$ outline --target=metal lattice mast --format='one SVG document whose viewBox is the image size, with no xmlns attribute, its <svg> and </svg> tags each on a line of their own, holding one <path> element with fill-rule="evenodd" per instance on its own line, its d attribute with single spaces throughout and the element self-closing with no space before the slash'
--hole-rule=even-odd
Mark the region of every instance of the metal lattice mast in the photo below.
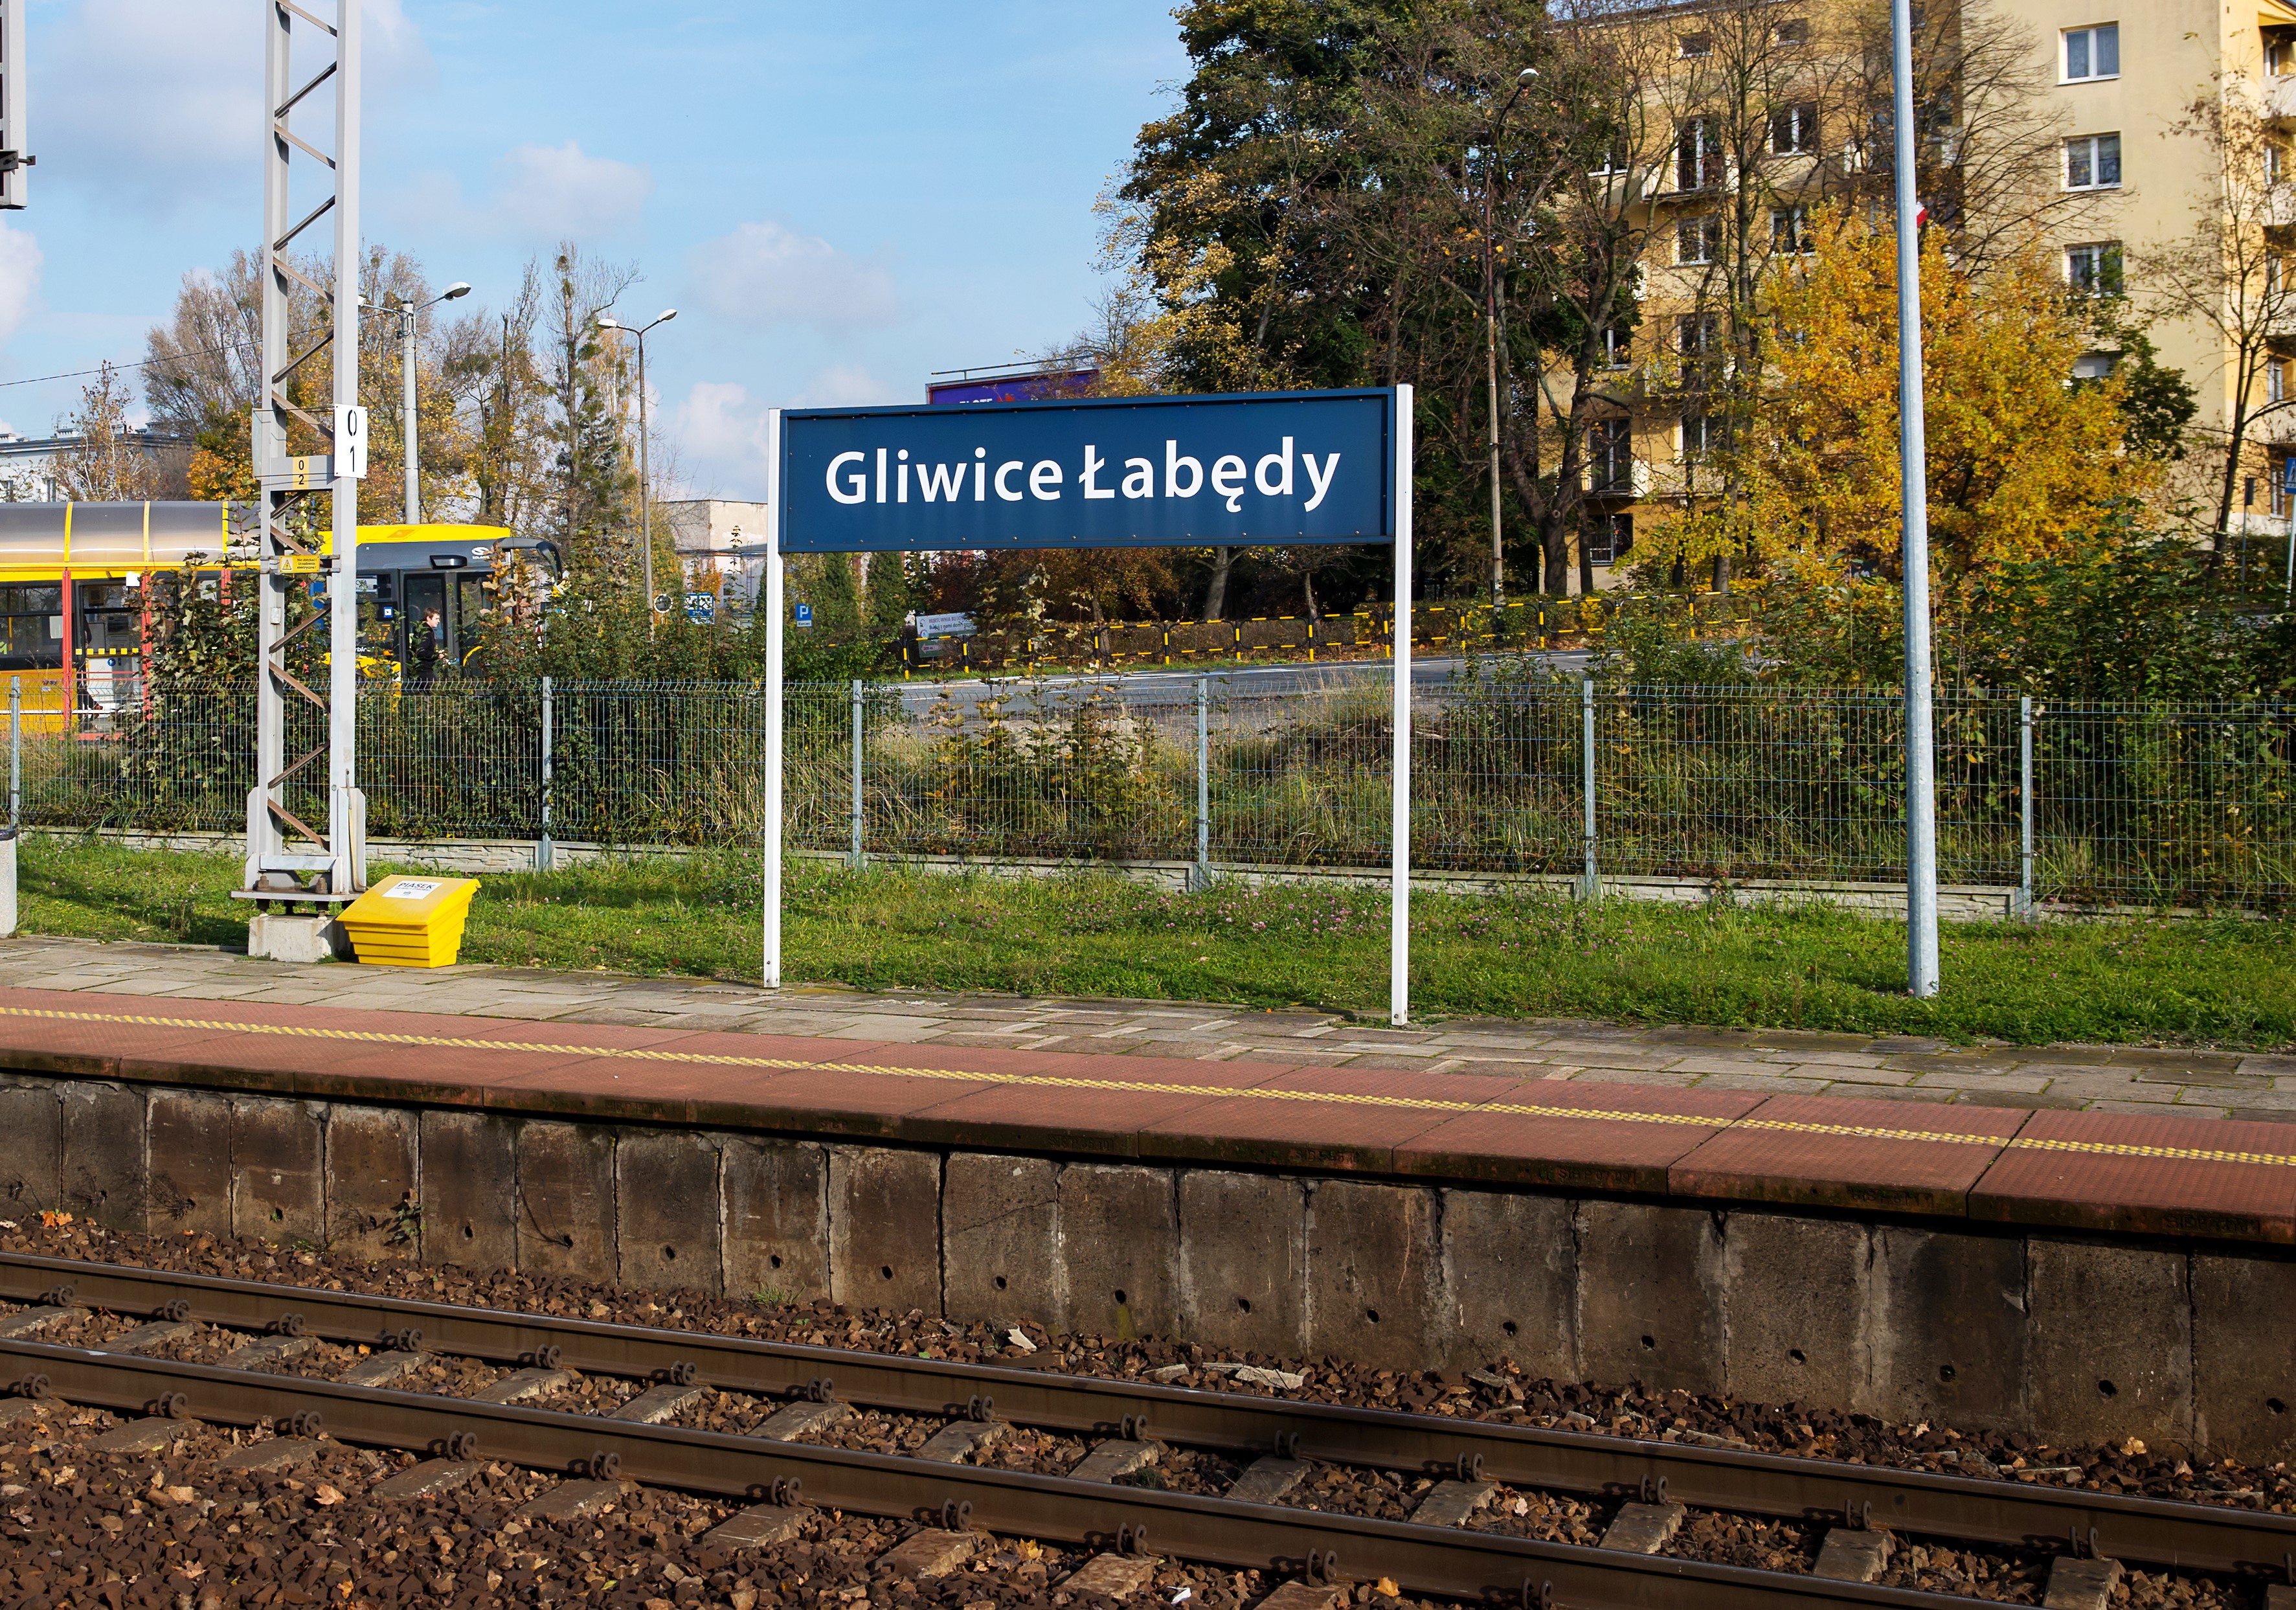
<svg viewBox="0 0 2296 1610">
<path fill-rule="evenodd" d="M 360 0 L 338 0 L 332 26 L 292 0 L 263 0 L 267 12 L 261 343 L 264 392 L 253 415 L 253 458 L 261 486 L 258 783 L 249 797 L 246 892 L 260 897 L 341 901 L 364 884 L 364 802 L 355 785 L 357 481 L 365 472 L 365 417 L 357 402 Z M 336 107 L 332 156 L 291 130 L 292 115 L 313 93 L 332 83 Z M 328 418 L 295 405 L 288 391 L 295 374 L 332 347 L 332 406 Z M 332 286 L 319 283 L 293 260 L 294 242 L 331 213 L 334 227 Z M 321 300 L 326 333 L 295 352 L 290 296 L 298 284 Z M 328 632 L 324 691 L 294 671 L 292 649 L 324 620 Z M 291 164 L 299 151 L 327 176 L 326 193 L 298 216 L 291 189 Z M 288 715 L 299 705 L 324 712 L 325 744 L 295 752 Z M 291 53 L 299 18 L 323 44 L 326 59 L 298 86 Z M 324 815 L 291 806 L 288 786 L 324 760 Z M 290 604 L 314 579 L 323 579 L 325 611 L 290 628 Z M 324 495 L 331 504 L 332 553 L 320 537 L 311 501 Z"/>
</svg>

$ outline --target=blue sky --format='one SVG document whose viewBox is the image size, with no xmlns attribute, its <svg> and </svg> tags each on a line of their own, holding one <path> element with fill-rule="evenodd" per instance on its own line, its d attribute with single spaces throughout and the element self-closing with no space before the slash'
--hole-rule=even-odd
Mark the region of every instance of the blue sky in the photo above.
<svg viewBox="0 0 2296 1610">
<path fill-rule="evenodd" d="M 1005 361 L 1065 338 L 1085 324 L 1098 289 L 1095 199 L 1186 71 L 1167 0 L 769 0 L 714 4 L 690 0 L 367 0 L 365 237 L 417 255 L 437 283 L 472 281 L 471 306 L 506 300 L 527 258 L 568 235 L 645 274 L 618 310 L 640 320 L 675 305 L 680 318 L 648 339 L 651 391 L 674 424 L 692 489 L 735 498 L 761 495 L 755 444 L 760 410 L 774 404 L 921 400 L 928 371 Z M 260 0 L 31 0 L 31 208 L 0 217 L 0 382 L 137 358 L 185 272 L 216 267 L 259 233 Z M 0 423 L 42 434 L 78 399 L 78 380 L 0 387 Z"/>
</svg>

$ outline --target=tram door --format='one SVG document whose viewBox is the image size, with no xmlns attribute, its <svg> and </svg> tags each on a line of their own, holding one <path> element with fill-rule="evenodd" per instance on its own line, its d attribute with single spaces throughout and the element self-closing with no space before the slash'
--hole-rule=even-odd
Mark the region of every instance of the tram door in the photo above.
<svg viewBox="0 0 2296 1610">
<path fill-rule="evenodd" d="M 403 577 L 401 608 L 406 653 L 401 665 L 409 686 L 425 687 L 456 663 L 455 624 L 448 597 L 448 576 L 410 572 Z"/>
</svg>

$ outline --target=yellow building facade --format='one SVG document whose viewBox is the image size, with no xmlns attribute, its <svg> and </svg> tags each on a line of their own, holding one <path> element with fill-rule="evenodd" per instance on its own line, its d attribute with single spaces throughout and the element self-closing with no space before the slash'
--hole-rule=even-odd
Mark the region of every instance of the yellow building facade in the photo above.
<svg viewBox="0 0 2296 1610">
<path fill-rule="evenodd" d="M 2191 448 L 2172 489 L 2210 516 L 2241 395 L 2250 414 L 2239 481 L 2255 501 L 2232 516 L 2276 533 L 2292 510 L 2280 481 L 2296 446 L 2296 157 L 2279 149 L 2284 130 L 2296 152 L 2296 9 L 2272 0 L 1993 0 L 1920 22 L 1939 38 L 1961 27 L 1987 82 L 1936 96 L 1944 110 L 1922 132 L 1939 152 L 2012 127 L 2027 162 L 2023 187 L 1997 182 L 1966 199 L 1924 197 L 1959 226 L 1989 228 L 1988 205 L 2039 231 L 2071 290 L 2119 289 L 2148 325 L 2160 364 L 2182 371 L 2197 396 Z M 1598 588 L 1623 585 L 1634 546 L 1702 491 L 1700 452 L 1717 425 L 1698 398 L 1698 375 L 1729 361 L 1718 253 L 1764 259 L 1799 250 L 1802 209 L 1856 186 L 1863 140 L 1888 140 L 1872 123 L 1872 96 L 1886 88 L 1884 0 L 1723 0 L 1638 10 L 1624 26 L 1639 35 L 1647 82 L 1634 174 L 1648 229 L 1636 331 L 1619 349 L 1618 407 L 1588 437 L 1589 549 Z M 2170 263 L 2192 263 L 2199 234 L 2243 209 L 2253 216 L 2268 284 L 2231 262 L 2215 316 L 2198 314 L 2188 273 L 2172 294 Z M 2192 115 L 2202 103 L 2262 111 L 2261 187 L 2243 183 L 2236 111 L 2213 138 Z M 2102 349 L 2082 358 L 2079 374 L 2107 373 L 2119 355 Z M 2288 226 L 2291 270 L 2284 294 L 2275 242 Z M 1738 168 L 1741 154 L 1760 177 L 1750 185 Z M 2258 342 L 2258 316 L 2267 316 L 2273 340 Z"/>
</svg>

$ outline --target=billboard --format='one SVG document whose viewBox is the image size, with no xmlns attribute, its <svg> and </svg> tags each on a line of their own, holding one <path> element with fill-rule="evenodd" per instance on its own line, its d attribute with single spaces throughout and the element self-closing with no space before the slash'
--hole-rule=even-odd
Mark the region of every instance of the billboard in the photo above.
<svg viewBox="0 0 2296 1610">
<path fill-rule="evenodd" d="M 933 407 L 1050 400 L 1083 396 L 1099 381 L 1099 371 L 1094 369 L 1049 370 L 974 378 L 961 372 L 959 378 L 928 382 L 927 399 Z"/>
<path fill-rule="evenodd" d="M 1396 396 L 1390 390 L 1108 399 L 977 406 L 789 410 L 782 414 L 780 552 L 943 551 L 1074 546 L 1282 545 L 1391 541 L 1396 529 Z"/>
</svg>

